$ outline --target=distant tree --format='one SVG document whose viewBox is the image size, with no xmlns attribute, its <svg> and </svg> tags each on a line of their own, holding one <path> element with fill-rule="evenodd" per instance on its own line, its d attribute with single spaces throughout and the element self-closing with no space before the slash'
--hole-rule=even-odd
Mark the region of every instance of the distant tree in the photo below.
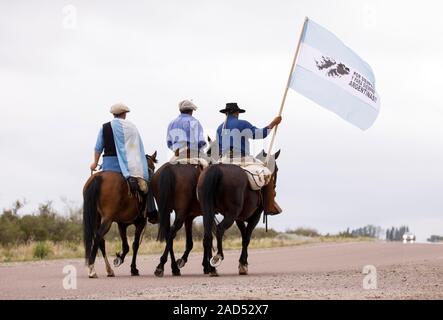
<svg viewBox="0 0 443 320">
<path fill-rule="evenodd" d="M 429 242 L 434 242 L 432 243 L 439 242 L 443 242 L 443 236 L 434 235 L 430 235 L 432 236 L 426 240 Z"/>
</svg>

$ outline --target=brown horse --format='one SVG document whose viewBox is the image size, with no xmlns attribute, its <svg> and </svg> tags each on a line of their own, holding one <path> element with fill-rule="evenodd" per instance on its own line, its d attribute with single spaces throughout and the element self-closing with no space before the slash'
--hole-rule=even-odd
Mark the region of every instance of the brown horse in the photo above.
<svg viewBox="0 0 443 320">
<path fill-rule="evenodd" d="M 185 164 L 173 164 L 168 162 L 161 167 L 154 175 L 152 181 L 153 192 L 158 205 L 159 217 L 159 227 L 158 240 L 166 242 L 165 250 L 154 273 L 156 276 L 161 277 L 164 275 L 164 267 L 169 252 L 171 256 L 171 267 L 173 275 L 180 276 L 180 269 L 184 267 L 187 262 L 190 253 L 193 247 L 192 230 L 194 219 L 202 214 L 199 202 L 196 195 L 196 189 L 198 180 L 202 169 L 199 165 Z M 173 249 L 173 241 L 177 233 L 181 228 L 185 224 L 186 246 L 183 256 L 176 261 Z M 207 158 L 210 162 L 216 161 L 219 155 L 218 150 L 218 142 L 211 140 L 208 135 L 209 146 L 206 152 Z M 175 211 L 175 219 L 171 230 L 170 219 L 170 214 Z M 204 270 L 205 274 L 209 273 L 209 269 L 205 266 Z"/>
<path fill-rule="evenodd" d="M 96 173 L 89 178 L 84 187 L 83 192 L 84 201 L 83 212 L 83 221 L 85 256 L 86 262 L 89 268 L 88 276 L 91 278 L 96 278 L 97 274 L 94 267 L 95 259 L 99 247 L 105 261 L 107 274 L 110 278 L 115 275 L 106 256 L 104 236 L 109 230 L 113 222 L 117 222 L 122 240 L 123 244 L 122 249 L 122 253 L 117 254 L 117 260 L 113 263 L 117 266 L 123 263 L 125 256 L 129 250 L 126 234 L 126 230 L 129 225 L 134 224 L 136 228 L 133 246 L 133 254 L 131 268 L 131 275 L 138 275 L 139 273 L 136 267 L 136 258 L 142 232 L 146 225 L 146 219 L 143 213 L 140 209 L 138 201 L 136 197 L 131 195 L 129 191 L 128 185 L 121 173 L 106 171 Z M 156 151 L 152 156 L 146 155 L 149 169 L 154 170 L 156 161 Z"/>
<path fill-rule="evenodd" d="M 189 254 L 193 247 L 192 232 L 193 219 L 202 214 L 196 195 L 197 182 L 202 169 L 199 165 L 185 164 L 176 164 L 166 163 L 155 172 L 152 181 L 152 186 L 155 198 L 158 205 L 159 217 L 159 227 L 158 240 L 166 242 L 165 250 L 155 271 L 155 275 L 159 277 L 163 276 L 164 272 L 164 266 L 167 261 L 168 253 L 170 253 L 171 259 L 171 267 L 173 275 L 177 276 L 181 275 L 180 270 L 186 264 Z M 176 261 L 173 249 L 173 241 L 177 233 L 181 228 L 185 223 L 186 239 L 186 248 L 182 257 Z M 172 228 L 170 224 L 170 216 L 173 210 L 175 213 L 175 219 Z"/>
<path fill-rule="evenodd" d="M 219 265 L 224 258 L 222 244 L 223 236 L 226 230 L 235 222 L 240 230 L 242 237 L 242 250 L 239 262 L 239 275 L 246 275 L 248 272 L 248 247 L 252 233 L 260 219 L 261 214 L 263 210 L 263 201 L 272 201 L 272 199 L 263 199 L 262 191 L 255 191 L 250 188 L 247 175 L 241 167 L 231 164 L 215 164 L 204 170 L 200 176 L 197 188 L 200 202 L 203 210 L 204 238 L 203 242 L 204 250 L 204 266 L 208 269 L 211 276 L 217 276 L 217 272 L 215 266 Z M 270 157 L 270 161 L 273 165 L 272 176 L 269 183 L 266 187 L 272 188 L 272 196 L 275 196 L 275 192 L 278 168 L 275 164 L 275 160 L 279 157 L 280 151 Z M 212 235 L 214 228 L 217 241 L 217 254 L 212 258 Z M 215 227 L 215 217 L 216 213 L 222 214 L 225 218 Z M 266 158 L 266 153 L 263 151 L 257 158 L 263 160 Z"/>
</svg>

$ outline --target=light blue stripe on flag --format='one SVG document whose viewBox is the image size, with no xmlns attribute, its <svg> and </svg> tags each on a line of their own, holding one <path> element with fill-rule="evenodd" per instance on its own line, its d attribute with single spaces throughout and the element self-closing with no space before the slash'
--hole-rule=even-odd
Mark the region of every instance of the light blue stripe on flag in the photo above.
<svg viewBox="0 0 443 320">
<path fill-rule="evenodd" d="M 329 31 L 312 21 L 308 20 L 305 25 L 302 36 L 300 50 L 296 66 L 291 77 L 290 87 L 316 103 L 328 109 L 354 125 L 364 130 L 368 129 L 375 121 L 379 112 L 380 100 L 375 90 L 375 78 L 371 67 Z"/>
<path fill-rule="evenodd" d="M 145 180 L 150 181 L 150 178 L 152 177 L 149 176 L 148 163 L 147 161 L 143 143 L 141 138 L 139 134 L 139 142 L 140 140 L 139 146 L 139 150 L 140 154 L 143 155 L 142 161 L 143 171 L 143 176 Z"/>
<path fill-rule="evenodd" d="M 122 173 L 125 178 L 129 178 L 130 174 L 128 170 L 128 161 L 126 156 L 125 141 L 124 131 L 121 123 L 118 119 L 114 119 L 111 121 L 111 125 L 113 133 L 116 149 L 118 160 Z"/>
<path fill-rule="evenodd" d="M 319 79 L 316 75 L 302 67 L 297 67 L 293 75 L 293 79 L 296 78 L 294 89 L 309 99 L 333 112 L 345 120 L 364 130 L 368 129 L 374 122 L 378 115 L 378 111 L 364 103 L 357 98 L 349 94 L 344 90 L 338 88 L 333 84 L 327 81 Z"/>
</svg>

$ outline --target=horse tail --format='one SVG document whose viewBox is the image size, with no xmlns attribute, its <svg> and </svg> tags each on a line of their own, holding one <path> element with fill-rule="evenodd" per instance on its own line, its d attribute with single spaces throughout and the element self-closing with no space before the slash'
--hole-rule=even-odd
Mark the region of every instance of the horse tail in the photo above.
<svg viewBox="0 0 443 320">
<path fill-rule="evenodd" d="M 96 176 L 91 182 L 84 192 L 83 197 L 84 197 L 83 210 L 83 236 L 85 251 L 85 255 L 86 263 L 89 258 L 91 251 L 93 243 L 94 236 L 97 228 L 98 216 L 97 204 L 102 180 L 102 176 Z"/>
<path fill-rule="evenodd" d="M 209 168 L 205 174 L 203 182 L 199 196 L 203 212 L 203 216 L 204 232 L 206 236 L 209 233 L 213 232 L 215 224 L 215 216 L 216 196 L 219 190 L 220 183 L 223 176 L 223 172 L 218 165 L 214 165 L 209 167 Z"/>
<path fill-rule="evenodd" d="M 161 241 L 165 241 L 170 231 L 170 214 L 173 208 L 174 197 L 174 193 L 176 182 L 175 174 L 171 166 L 166 166 L 162 171 L 159 177 L 159 201 L 158 205 L 159 215 L 159 226 L 157 240 Z"/>
</svg>

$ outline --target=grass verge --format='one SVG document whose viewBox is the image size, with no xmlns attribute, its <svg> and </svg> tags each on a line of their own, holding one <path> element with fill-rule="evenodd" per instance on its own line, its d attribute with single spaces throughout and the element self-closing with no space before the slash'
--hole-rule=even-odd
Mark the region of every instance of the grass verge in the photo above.
<svg viewBox="0 0 443 320">
<path fill-rule="evenodd" d="M 84 254 L 83 244 L 76 242 L 57 242 L 45 241 L 43 242 L 31 242 L 27 244 L 13 245 L 5 247 L 0 246 L 0 262 L 36 261 L 40 260 L 61 259 L 82 258 Z M 283 233 L 274 237 L 266 238 L 252 238 L 249 247 L 251 249 L 294 246 L 315 243 L 353 242 L 360 241 L 374 241 L 374 239 L 361 237 L 357 238 L 333 237 L 335 236 L 327 237 L 323 236 L 315 237 L 305 237 L 289 236 Z M 164 244 L 154 240 L 149 240 L 145 239 L 140 246 L 139 250 L 139 254 L 145 255 L 150 254 L 161 254 L 164 249 Z M 236 238 L 225 238 L 223 242 L 224 249 L 241 249 L 242 238 L 234 237 Z M 116 240 L 106 241 L 106 248 L 108 256 L 113 257 L 115 253 L 121 250 L 121 242 Z M 184 251 L 186 242 L 182 237 L 174 241 L 174 250 L 178 256 Z M 197 239 L 194 243 L 193 252 L 203 252 L 201 240 Z M 133 239 L 129 238 L 130 245 Z"/>
</svg>

